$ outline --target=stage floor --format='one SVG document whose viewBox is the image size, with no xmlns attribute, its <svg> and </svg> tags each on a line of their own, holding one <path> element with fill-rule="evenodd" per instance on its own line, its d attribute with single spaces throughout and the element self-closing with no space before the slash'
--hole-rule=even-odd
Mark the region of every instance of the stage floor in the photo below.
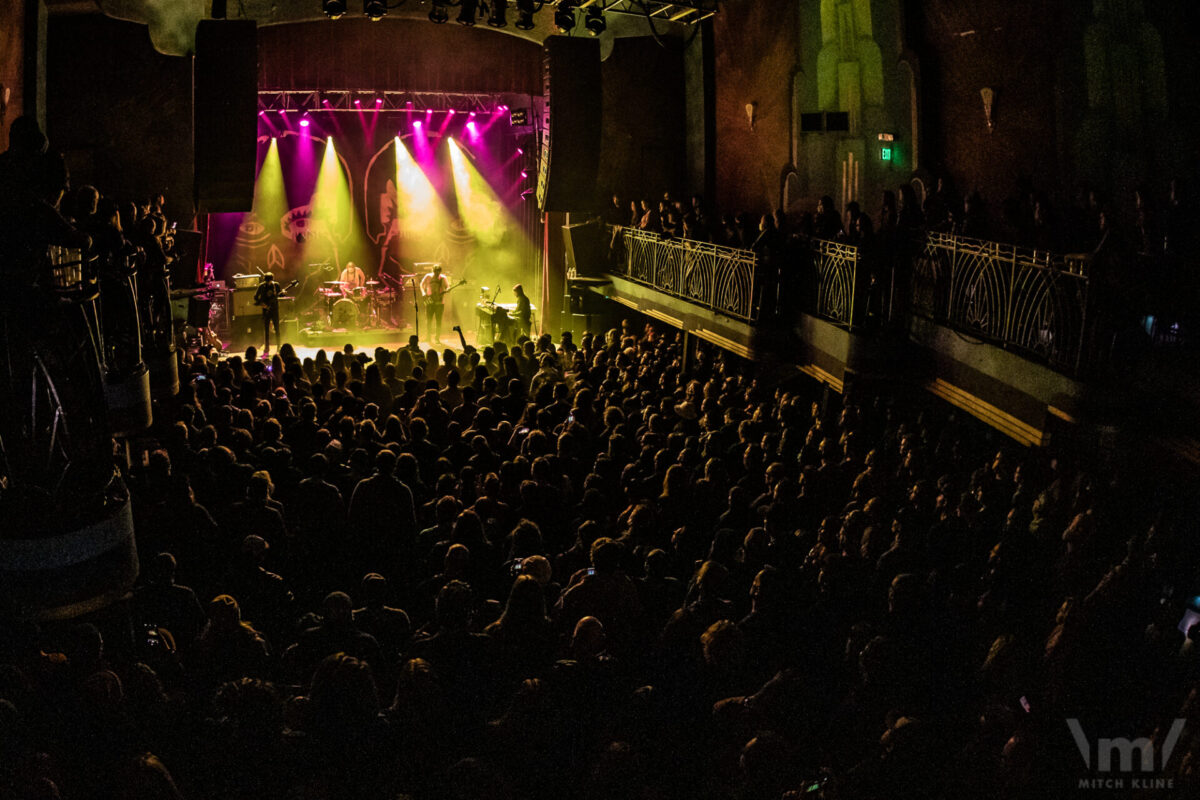
<svg viewBox="0 0 1200 800">
<path fill-rule="evenodd" d="M 414 330 L 410 328 L 384 328 L 364 330 L 327 330 L 317 333 L 301 330 L 297 336 L 285 338 L 285 342 L 290 343 L 300 359 L 314 357 L 319 350 L 325 350 L 328 355 L 340 350 L 347 344 L 351 344 L 357 352 L 371 353 L 378 346 L 394 351 L 408 346 L 408 341 Z M 441 351 L 448 348 L 457 352 L 462 350 L 461 343 L 456 332 L 442 334 L 440 341 L 431 341 L 425 336 L 421 337 L 420 346 L 423 351 L 434 349 Z M 246 346 L 253 345 L 261 351 L 262 340 L 243 342 L 240 338 L 236 343 L 223 338 L 227 355 L 245 352 Z M 477 347 L 475 330 L 466 330 L 463 337 L 468 345 Z M 272 347 L 272 355 L 276 348 Z"/>
</svg>

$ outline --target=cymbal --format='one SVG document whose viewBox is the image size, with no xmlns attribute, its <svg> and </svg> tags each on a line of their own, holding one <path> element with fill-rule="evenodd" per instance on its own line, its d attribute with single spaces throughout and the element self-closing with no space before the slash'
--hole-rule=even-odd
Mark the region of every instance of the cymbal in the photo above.
<svg viewBox="0 0 1200 800">
<path fill-rule="evenodd" d="M 375 280 L 368 280 L 367 282 L 366 280 L 366 285 L 371 286 L 375 285 L 379 285 L 380 282 Z"/>
<path fill-rule="evenodd" d="M 324 283 L 328 285 L 345 285 L 349 282 L 341 281 L 325 281 Z"/>
</svg>

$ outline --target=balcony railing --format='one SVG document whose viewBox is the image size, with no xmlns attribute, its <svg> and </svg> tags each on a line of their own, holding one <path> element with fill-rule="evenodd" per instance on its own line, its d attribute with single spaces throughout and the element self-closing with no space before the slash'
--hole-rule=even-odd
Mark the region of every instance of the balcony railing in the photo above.
<svg viewBox="0 0 1200 800">
<path fill-rule="evenodd" d="M 911 269 L 911 311 L 1030 355 L 1061 371 L 1075 373 L 1083 366 L 1088 296 L 1087 264 L 1083 260 L 1003 244 L 929 232 L 917 246 Z"/>
<path fill-rule="evenodd" d="M 802 304 L 810 313 L 852 330 L 911 312 L 1040 360 L 1063 373 L 1077 373 L 1084 365 L 1087 342 L 1088 273 L 1086 260 L 942 233 L 927 233 L 905 248 L 867 258 L 858 246 L 820 239 L 803 240 L 797 255 L 810 266 Z M 726 315 L 755 323 L 763 309 L 763 295 L 779 297 L 774 279 L 764 280 L 755 252 L 682 239 L 663 239 L 657 234 L 630 228 L 619 228 L 623 250 L 614 270 L 631 280 Z M 781 269 L 780 274 L 797 274 L 792 269 Z"/>
<path fill-rule="evenodd" d="M 631 228 L 619 228 L 623 251 L 613 270 L 631 280 L 730 317 L 749 322 L 757 321 L 761 306 L 761 282 L 759 278 L 757 257 L 753 251 L 720 246 L 686 239 L 664 239 L 658 234 Z"/>
<path fill-rule="evenodd" d="M 861 294 L 858 288 L 860 252 L 858 247 L 828 240 L 810 239 L 808 243 L 815 281 L 815 315 L 848 327 L 853 327 L 857 321 L 855 315 L 856 296 Z"/>
</svg>

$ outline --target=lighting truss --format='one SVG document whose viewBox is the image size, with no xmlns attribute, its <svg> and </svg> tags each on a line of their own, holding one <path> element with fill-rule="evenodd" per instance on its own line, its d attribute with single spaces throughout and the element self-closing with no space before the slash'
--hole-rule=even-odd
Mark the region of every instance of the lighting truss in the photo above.
<svg viewBox="0 0 1200 800">
<path fill-rule="evenodd" d="M 585 0 L 574 7 L 585 9 L 598 7 L 606 13 L 624 14 L 683 24 L 691 24 L 700 22 L 718 13 L 719 0 Z M 561 4 L 563 0 L 546 4 L 556 6 Z"/>
<path fill-rule="evenodd" d="M 258 111 L 356 112 L 361 111 L 404 111 L 409 109 L 422 110 L 490 113 L 505 102 L 501 94 L 443 92 L 381 91 L 352 90 L 290 90 L 286 91 L 258 91 Z"/>
</svg>

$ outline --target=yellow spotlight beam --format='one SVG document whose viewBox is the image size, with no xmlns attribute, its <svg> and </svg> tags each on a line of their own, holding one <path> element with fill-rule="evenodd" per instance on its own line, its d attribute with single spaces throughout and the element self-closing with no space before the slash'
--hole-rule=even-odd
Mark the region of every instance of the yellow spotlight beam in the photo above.
<svg viewBox="0 0 1200 800">
<path fill-rule="evenodd" d="M 394 137 L 396 160 L 397 215 L 404 227 L 406 235 L 417 238 L 434 234 L 441 229 L 438 225 L 439 217 L 444 211 L 440 197 L 424 171 L 416 162 L 408 148 L 398 137 Z"/>
<path fill-rule="evenodd" d="M 538 276 L 531 274 L 523 254 L 533 247 L 519 222 L 513 216 L 488 182 L 452 137 L 448 143 L 453 177 L 459 213 L 465 226 L 473 235 L 479 246 L 478 258 L 483 270 L 478 279 L 494 286 L 507 286 L 511 282 L 523 282 L 529 291 L 537 286 Z"/>
<path fill-rule="evenodd" d="M 334 146 L 334 139 L 331 135 L 327 139 L 313 194 L 310 202 L 311 210 L 310 237 L 306 245 L 306 253 L 312 251 L 317 254 L 325 252 L 336 260 L 340 260 L 338 245 L 350 234 L 356 232 L 355 217 L 348 180 Z"/>
<path fill-rule="evenodd" d="M 277 229 L 281 218 L 286 215 L 288 208 L 285 181 L 280 158 L 277 139 L 272 137 L 255 183 L 252 211 L 263 224 L 273 231 Z"/>
<path fill-rule="evenodd" d="M 458 204 L 459 213 L 464 223 L 482 245 L 489 246 L 497 244 L 513 221 L 509 219 L 506 209 L 490 185 L 478 171 L 454 139 L 450 138 L 448 142 L 451 162 L 451 168 Z"/>
</svg>

